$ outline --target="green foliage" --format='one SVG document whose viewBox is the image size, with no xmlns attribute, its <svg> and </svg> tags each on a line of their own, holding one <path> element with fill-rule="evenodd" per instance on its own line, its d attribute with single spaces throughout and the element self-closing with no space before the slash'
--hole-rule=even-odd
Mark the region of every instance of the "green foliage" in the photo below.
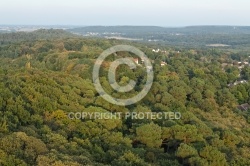
<svg viewBox="0 0 250 166">
<path fill-rule="evenodd" d="M 211 147 L 212 146 L 208 146 L 204 148 L 200 153 L 201 158 L 205 158 L 203 159 L 207 160 L 208 164 L 212 166 L 218 166 L 216 165 L 224 166 L 228 165 L 226 161 L 225 154 L 222 153 L 215 148 Z"/>
<path fill-rule="evenodd" d="M 222 68 L 222 62 L 238 64 L 236 60 L 246 61 L 248 56 L 227 51 L 205 49 L 197 50 L 183 49 L 178 53 L 179 48 L 160 47 L 168 52 L 160 53 L 152 52 L 153 45 L 124 41 L 80 38 L 70 37 L 62 31 L 50 30 L 42 30 L 29 34 L 19 33 L 15 34 L 1 35 L 6 40 L 0 47 L 0 165 L 114 165 L 135 166 L 158 165 L 162 166 L 169 165 L 175 166 L 186 165 L 208 166 L 235 165 L 249 165 L 250 137 L 249 130 L 250 126 L 249 119 L 250 112 L 237 110 L 237 105 L 250 102 L 250 83 L 245 83 L 232 86 L 227 85 L 239 79 L 247 79 L 248 67 L 243 68 L 241 74 L 242 78 L 237 78 L 240 72 L 236 66 Z M 123 107 L 108 103 L 97 93 L 92 82 L 92 71 L 95 60 L 103 50 L 118 44 L 131 44 L 146 52 L 153 61 L 155 78 L 151 90 L 144 99 L 134 105 Z M 106 78 L 110 62 L 117 58 L 132 55 L 120 52 L 116 55 L 111 55 L 101 67 L 100 80 L 106 92 L 121 99 L 136 95 L 143 87 L 145 83 L 145 72 L 143 66 L 137 66 L 136 70 L 131 70 L 121 65 L 117 72 L 117 82 L 121 85 L 126 85 L 130 79 L 138 81 L 135 88 L 130 93 L 125 95 L 113 90 Z M 159 113 L 170 112 L 179 112 L 183 115 L 180 120 L 158 119 L 70 119 L 68 113 L 84 112 L 113 113 L 120 112 L 125 113 L 134 111 L 138 113 L 143 112 Z M 167 65 L 163 67 L 159 65 L 162 60 L 166 61 Z M 62 37 L 54 39 L 56 34 Z M 17 44 L 15 35 L 19 38 Z"/>
<path fill-rule="evenodd" d="M 137 140 L 149 147 L 151 148 L 156 147 L 154 148 L 160 147 L 161 143 L 162 143 L 161 136 L 161 127 L 156 124 L 152 123 L 148 124 L 146 124 L 141 126 L 137 128 L 136 129 Z"/>
</svg>

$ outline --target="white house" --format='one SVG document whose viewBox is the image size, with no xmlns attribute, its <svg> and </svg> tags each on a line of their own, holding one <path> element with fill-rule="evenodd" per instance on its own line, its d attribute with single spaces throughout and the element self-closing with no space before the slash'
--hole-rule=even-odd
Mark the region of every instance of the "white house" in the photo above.
<svg viewBox="0 0 250 166">
<path fill-rule="evenodd" d="M 161 51 L 160 50 L 159 48 L 157 49 L 153 49 L 152 51 L 157 53 Z"/>
<path fill-rule="evenodd" d="M 163 66 L 167 65 L 167 63 L 162 61 L 161 62 L 161 66 Z"/>
</svg>

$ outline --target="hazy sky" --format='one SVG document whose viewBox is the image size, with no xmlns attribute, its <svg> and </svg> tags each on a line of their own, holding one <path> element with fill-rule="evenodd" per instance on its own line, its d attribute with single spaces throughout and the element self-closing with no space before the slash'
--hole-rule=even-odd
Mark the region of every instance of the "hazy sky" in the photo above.
<svg viewBox="0 0 250 166">
<path fill-rule="evenodd" d="M 0 24 L 13 24 L 54 25 L 147 25 L 170 26 L 204 25 L 250 25 L 250 0 L 39 0 L 0 0 Z"/>
</svg>

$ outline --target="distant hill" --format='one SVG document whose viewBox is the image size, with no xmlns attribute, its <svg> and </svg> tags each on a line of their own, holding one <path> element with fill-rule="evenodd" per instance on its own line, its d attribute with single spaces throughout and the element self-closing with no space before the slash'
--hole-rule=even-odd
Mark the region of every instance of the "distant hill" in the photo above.
<svg viewBox="0 0 250 166">
<path fill-rule="evenodd" d="M 114 33 L 112 32 L 119 33 L 123 33 L 121 34 L 130 33 L 149 33 L 164 32 L 165 30 L 165 28 L 156 26 L 86 26 L 88 27 L 84 27 L 69 29 L 68 31 L 76 33 L 82 34 L 90 32 L 97 33 Z"/>
<path fill-rule="evenodd" d="M 57 39 L 77 37 L 77 36 L 69 32 L 63 30 L 57 29 L 41 29 L 31 32 L 20 32 L 4 33 L 0 33 L 0 44 L 12 43 L 13 42 L 27 41 L 44 40 Z"/>
<path fill-rule="evenodd" d="M 171 33 L 182 33 L 187 35 L 188 34 L 250 34 L 250 27 L 244 26 L 198 26 L 178 27 L 168 27 L 148 26 L 89 26 L 85 27 L 69 29 L 68 31 L 81 34 L 85 34 L 89 32 L 96 33 L 119 33 L 123 34 L 136 33 L 141 34 L 146 33 L 150 34 L 151 33 L 166 33 L 164 34 Z"/>
<path fill-rule="evenodd" d="M 241 48 L 249 48 L 250 44 L 250 27 L 242 26 L 200 26 L 178 27 L 168 27 L 146 26 L 89 26 L 87 27 L 68 29 L 68 31 L 73 33 L 78 34 L 85 36 L 94 37 L 121 39 L 135 40 L 138 39 L 145 42 L 151 42 L 170 45 L 186 47 L 207 47 L 207 45 L 228 45 L 234 47 Z"/>
<path fill-rule="evenodd" d="M 70 38 L 77 38 L 81 36 L 99 38 L 123 40 L 129 40 L 133 41 L 148 42 L 154 44 L 170 45 L 174 46 L 194 48 L 203 47 L 214 46 L 218 47 L 226 45 L 229 46 L 225 49 L 249 50 L 250 46 L 250 27 L 245 26 L 200 26 L 178 27 L 169 27 L 147 26 L 86 26 L 88 27 L 73 28 L 65 30 L 57 29 L 41 29 L 31 32 L 20 32 L 4 33 L 0 33 L 0 45 L 17 42 L 24 41 L 47 40 Z"/>
</svg>

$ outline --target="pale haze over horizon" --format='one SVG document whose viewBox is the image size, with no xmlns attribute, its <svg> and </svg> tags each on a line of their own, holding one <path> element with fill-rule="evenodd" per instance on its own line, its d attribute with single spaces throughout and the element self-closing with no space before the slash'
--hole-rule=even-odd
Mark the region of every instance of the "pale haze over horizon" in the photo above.
<svg viewBox="0 0 250 166">
<path fill-rule="evenodd" d="M 181 0 L 91 0 L 73 0 L 69 1 L 63 0 L 44 0 L 40 1 L 28 0 L 0 0 L 0 25 L 85 25 L 83 26 L 92 25 L 143 25 L 166 26 L 178 26 L 201 25 L 227 25 L 250 26 L 249 18 L 250 14 L 249 5 L 250 7 L 250 1 L 244 0 Z"/>
</svg>

